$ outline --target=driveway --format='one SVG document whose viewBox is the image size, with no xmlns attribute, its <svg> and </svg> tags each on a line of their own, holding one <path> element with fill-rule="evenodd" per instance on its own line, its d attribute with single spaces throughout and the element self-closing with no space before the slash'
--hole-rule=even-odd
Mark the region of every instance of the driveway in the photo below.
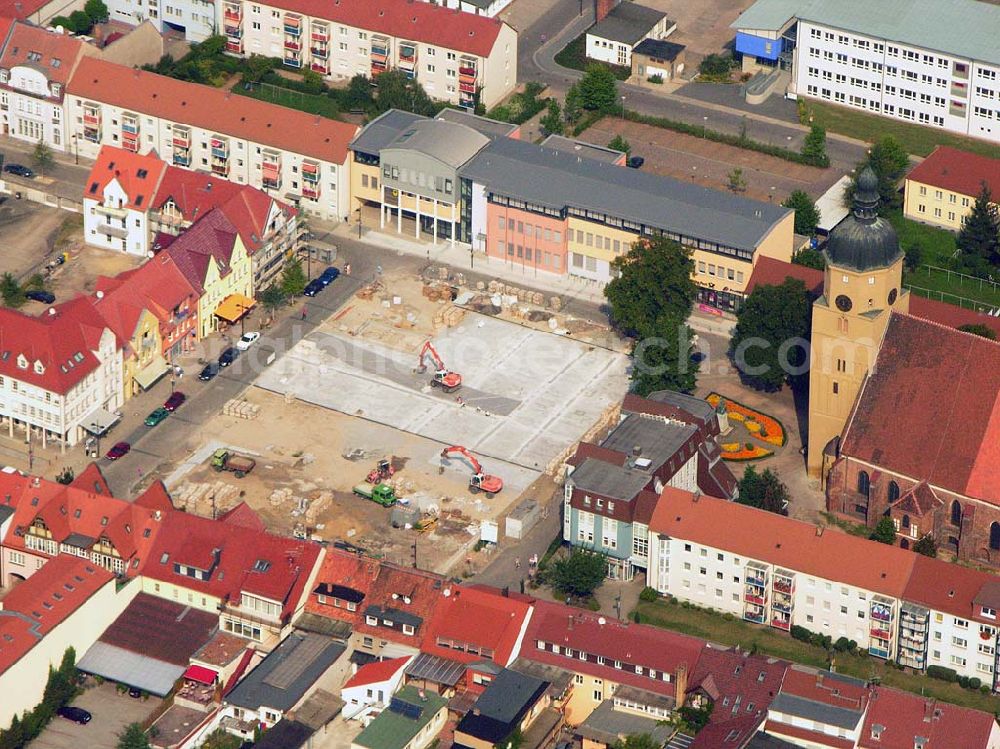
<svg viewBox="0 0 1000 749">
<path fill-rule="evenodd" d="M 113 684 L 106 682 L 99 686 L 92 686 L 73 702 L 74 706 L 88 710 L 94 718 L 86 725 L 81 725 L 56 716 L 42 734 L 30 745 L 32 749 L 80 749 L 84 747 L 107 749 L 116 746 L 118 734 L 130 723 L 144 721 L 160 704 L 162 700 L 152 697 L 147 700 L 130 698 L 126 695 L 119 695 Z"/>
</svg>

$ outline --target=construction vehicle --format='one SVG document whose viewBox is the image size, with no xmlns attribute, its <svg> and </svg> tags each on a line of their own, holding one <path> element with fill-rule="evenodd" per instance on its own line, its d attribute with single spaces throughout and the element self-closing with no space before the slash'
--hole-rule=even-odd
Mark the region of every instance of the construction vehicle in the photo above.
<svg viewBox="0 0 1000 749">
<path fill-rule="evenodd" d="M 481 464 L 467 448 L 460 446 L 450 446 L 441 452 L 441 458 L 448 459 L 451 453 L 459 453 L 466 458 L 473 470 L 473 474 L 470 479 L 469 484 L 470 492 L 475 493 L 481 491 L 492 497 L 503 490 L 503 480 L 496 476 L 485 473 Z"/>
<path fill-rule="evenodd" d="M 423 374 L 426 370 L 425 357 L 429 355 L 435 367 L 435 371 L 430 383 L 432 387 L 441 387 L 445 393 L 450 393 L 459 389 L 462 384 L 462 376 L 455 372 L 448 370 L 432 343 L 428 340 L 423 345 L 419 354 L 417 372 Z"/>
<path fill-rule="evenodd" d="M 366 483 L 362 483 L 353 488 L 354 493 L 364 498 L 375 502 L 385 507 L 390 507 L 394 505 L 398 499 L 392 486 L 383 483 L 379 483 L 372 485 Z"/>
<path fill-rule="evenodd" d="M 229 471 L 235 474 L 236 478 L 242 478 L 253 470 L 256 464 L 254 459 L 245 456 L 241 456 L 231 452 L 226 448 L 219 448 L 212 454 L 211 464 L 212 468 L 219 472 L 224 471 Z"/>
<path fill-rule="evenodd" d="M 365 481 L 370 484 L 375 484 L 383 482 L 391 478 L 395 474 L 395 469 L 392 465 L 390 459 L 381 459 L 378 463 L 375 468 L 368 473 Z"/>
</svg>

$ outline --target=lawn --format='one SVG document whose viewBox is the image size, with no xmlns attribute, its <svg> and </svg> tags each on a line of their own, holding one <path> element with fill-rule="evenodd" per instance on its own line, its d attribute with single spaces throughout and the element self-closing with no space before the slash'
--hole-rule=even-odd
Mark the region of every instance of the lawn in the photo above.
<svg viewBox="0 0 1000 749">
<path fill-rule="evenodd" d="M 794 639 L 772 628 L 755 625 L 736 619 L 727 620 L 715 612 L 693 608 L 687 608 L 661 599 L 651 603 L 640 602 L 637 608 L 642 622 L 727 645 L 754 648 L 760 653 L 819 668 L 827 668 L 829 655 L 823 649 Z M 882 684 L 947 702 L 992 713 L 1000 711 L 1000 699 L 915 673 L 907 673 L 892 667 L 879 659 L 865 656 L 836 654 L 834 666 L 838 672 L 861 679 L 879 678 Z"/>
<path fill-rule="evenodd" d="M 944 145 L 1000 159 L 1000 147 L 981 140 L 956 135 L 940 129 L 906 123 L 894 119 L 869 114 L 856 110 L 810 99 L 805 102 L 808 109 L 814 116 L 814 122 L 823 126 L 829 131 L 870 142 L 884 135 L 893 135 L 912 154 L 926 157 L 939 145 Z"/>
<path fill-rule="evenodd" d="M 249 90 L 241 83 L 233 87 L 233 93 L 265 101 L 312 114 L 316 114 L 332 119 L 340 119 L 340 112 L 336 102 L 328 96 L 322 95 L 306 94 L 301 92 L 267 83 L 256 84 Z"/>
<path fill-rule="evenodd" d="M 627 80 L 631 74 L 630 68 L 610 64 L 593 60 L 586 57 L 586 31 L 568 44 L 554 56 L 555 62 L 564 67 L 584 71 L 590 64 L 598 64 L 609 68 L 618 80 Z"/>
</svg>

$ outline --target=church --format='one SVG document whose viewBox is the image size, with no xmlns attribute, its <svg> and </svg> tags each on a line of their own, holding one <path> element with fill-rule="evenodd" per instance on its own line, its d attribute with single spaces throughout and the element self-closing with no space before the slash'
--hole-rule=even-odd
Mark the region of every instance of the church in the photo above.
<svg viewBox="0 0 1000 749">
<path fill-rule="evenodd" d="M 879 194 L 876 175 L 868 168 L 859 177 L 851 214 L 831 233 L 825 253 L 827 263 L 813 308 L 808 421 L 807 465 L 809 473 L 822 479 L 829 511 L 848 520 L 874 527 L 883 516 L 891 517 L 897 529 L 897 543 L 906 549 L 927 533 L 959 559 L 1000 566 L 1000 343 L 956 329 L 966 322 L 998 322 L 985 315 L 912 296 L 902 287 L 903 253 L 892 225 L 878 215 Z"/>
</svg>

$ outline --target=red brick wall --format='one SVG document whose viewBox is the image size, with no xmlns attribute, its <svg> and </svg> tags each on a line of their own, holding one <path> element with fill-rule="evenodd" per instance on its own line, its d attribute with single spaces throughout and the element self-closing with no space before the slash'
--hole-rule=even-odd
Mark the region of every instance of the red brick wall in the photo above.
<svg viewBox="0 0 1000 749">
<path fill-rule="evenodd" d="M 596 6 L 596 22 L 602 21 L 614 7 L 618 4 L 618 0 L 595 0 Z"/>
</svg>

